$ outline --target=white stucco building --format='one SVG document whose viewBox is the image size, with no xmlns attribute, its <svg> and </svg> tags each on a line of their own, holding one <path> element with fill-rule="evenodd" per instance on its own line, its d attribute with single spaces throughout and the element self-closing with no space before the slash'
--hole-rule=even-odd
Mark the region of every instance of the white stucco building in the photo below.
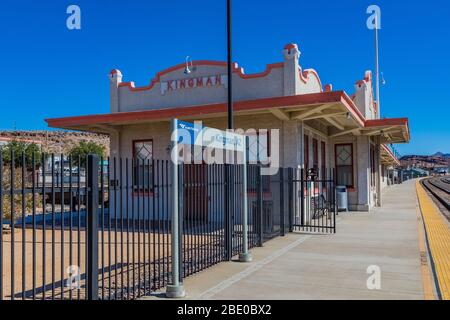
<svg viewBox="0 0 450 320">
<path fill-rule="evenodd" d="M 280 53 L 281 62 L 268 64 L 262 73 L 248 74 L 236 63 L 233 68 L 234 122 L 236 128 L 280 129 L 280 148 L 269 152 L 278 154 L 281 167 L 337 169 L 337 185 L 346 185 L 349 190 L 349 205 L 351 210 L 365 211 L 382 203 L 381 191 L 388 183 L 388 168 L 395 165 L 399 162 L 385 144 L 409 142 L 408 119 L 402 118 L 380 119 L 380 112 L 374 100 L 372 74 L 368 70 L 362 79 L 355 83 L 355 92 L 351 94 L 339 90 L 334 91 L 331 85 L 323 86 L 316 71 L 302 68 L 299 62 L 300 52 L 296 44 L 287 44 Z M 206 126 L 225 129 L 227 125 L 226 111 L 227 91 L 226 63 L 215 61 L 194 61 L 191 73 L 185 74 L 185 62 L 159 72 L 148 86 L 138 87 L 132 82 L 125 82 L 121 71 L 114 69 L 109 75 L 111 112 L 107 114 L 81 116 L 46 120 L 51 127 L 110 134 L 111 139 L 111 157 L 143 157 L 159 159 L 169 159 L 170 131 L 170 120 L 175 117 L 187 121 L 202 120 Z"/>
</svg>

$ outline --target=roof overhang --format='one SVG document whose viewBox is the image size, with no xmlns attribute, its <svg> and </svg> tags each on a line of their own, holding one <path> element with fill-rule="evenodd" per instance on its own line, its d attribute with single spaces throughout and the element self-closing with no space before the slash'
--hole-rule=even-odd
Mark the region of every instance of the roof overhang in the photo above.
<svg viewBox="0 0 450 320">
<path fill-rule="evenodd" d="M 409 142 L 410 138 L 409 127 L 407 118 L 385 118 L 387 119 L 382 119 L 366 120 L 365 127 L 363 131 L 364 135 L 375 136 L 379 136 L 382 143 L 400 143 Z"/>
<path fill-rule="evenodd" d="M 390 149 L 390 148 L 383 144 L 381 146 L 381 162 L 383 165 L 398 166 L 400 165 L 400 161 L 398 159 L 393 153 Z"/>
<path fill-rule="evenodd" d="M 400 119 L 366 120 L 349 96 L 343 90 L 309 94 L 268 98 L 252 100 L 238 101 L 233 104 L 234 113 L 236 116 L 243 115 L 255 115 L 269 113 L 282 120 L 319 121 L 329 127 L 329 135 L 333 137 L 350 134 L 381 135 L 383 143 L 396 143 L 409 141 L 409 134 L 407 119 Z M 186 120 L 200 120 L 227 116 L 227 103 L 222 103 L 205 105 L 180 107 L 128 112 L 60 118 L 46 119 L 47 124 L 51 127 L 100 133 L 112 133 L 120 126 L 133 124 L 169 121 L 174 118 Z"/>
<path fill-rule="evenodd" d="M 252 100 L 238 101 L 233 104 L 233 108 L 235 115 L 253 115 L 263 113 L 271 113 L 283 120 L 296 119 L 303 119 L 307 120 L 321 112 L 323 117 L 329 112 L 335 112 L 332 110 L 337 110 L 340 114 L 349 112 L 356 121 L 362 126 L 364 125 L 364 118 L 357 108 L 353 105 L 348 103 L 349 98 L 344 91 L 335 91 L 310 94 L 268 98 Z M 79 116 L 61 118 L 45 119 L 50 127 L 61 128 L 73 130 L 90 131 L 107 133 L 108 128 L 124 125 L 164 121 L 168 121 L 175 117 L 183 120 L 225 117 L 227 114 L 227 104 L 224 103 L 179 107 L 175 108 L 153 109 L 149 108 L 143 111 L 121 112 L 106 114 Z"/>
</svg>

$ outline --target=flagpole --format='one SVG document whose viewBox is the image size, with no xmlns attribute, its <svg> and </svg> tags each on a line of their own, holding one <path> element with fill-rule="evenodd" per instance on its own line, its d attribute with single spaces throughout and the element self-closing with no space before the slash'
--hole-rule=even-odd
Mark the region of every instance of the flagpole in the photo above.
<svg viewBox="0 0 450 320">
<path fill-rule="evenodd" d="M 377 108 L 376 106 L 377 113 L 376 117 L 381 119 L 380 108 L 380 88 L 379 65 L 379 46 L 378 31 L 379 23 L 378 18 L 378 14 L 376 14 L 375 17 L 375 53 L 376 75 L 376 86 L 377 104 Z M 378 177 L 378 181 L 376 189 L 377 191 L 377 198 L 378 206 L 381 206 L 382 204 L 381 183 L 379 175 Z M 380 158 L 380 152 L 379 150 L 378 157 L 378 164 L 379 164 Z M 378 166 L 378 170 L 379 169 L 379 165 Z"/>
<path fill-rule="evenodd" d="M 380 111 L 380 87 L 379 66 L 379 48 L 378 27 L 378 15 L 375 15 L 375 53 L 376 83 L 376 89 L 377 109 L 377 114 L 378 118 L 381 118 Z"/>
</svg>

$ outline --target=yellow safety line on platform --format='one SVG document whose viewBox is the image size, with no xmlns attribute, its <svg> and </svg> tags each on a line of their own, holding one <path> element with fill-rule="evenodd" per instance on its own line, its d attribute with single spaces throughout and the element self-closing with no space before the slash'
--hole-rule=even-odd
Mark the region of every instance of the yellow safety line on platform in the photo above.
<svg viewBox="0 0 450 320">
<path fill-rule="evenodd" d="M 416 184 L 416 188 L 420 206 L 427 235 L 428 244 L 433 263 L 442 299 L 445 300 L 450 300 L 450 229 L 447 222 L 433 201 L 428 195 L 419 181 Z"/>
<path fill-rule="evenodd" d="M 428 259 L 426 240 L 424 226 L 422 217 L 419 207 L 417 210 L 417 224 L 419 244 L 420 255 L 421 265 L 421 270 L 424 293 L 424 300 L 436 300 L 437 298 L 435 294 L 433 277 L 430 270 L 429 257 Z"/>
</svg>

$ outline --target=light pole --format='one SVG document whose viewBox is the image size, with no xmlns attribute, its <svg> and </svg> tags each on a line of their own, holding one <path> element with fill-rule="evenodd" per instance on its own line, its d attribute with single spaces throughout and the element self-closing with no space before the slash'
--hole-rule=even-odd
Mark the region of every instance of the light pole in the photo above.
<svg viewBox="0 0 450 320">
<path fill-rule="evenodd" d="M 225 236 L 226 260 L 231 261 L 232 257 L 232 216 L 231 218 L 233 205 L 229 202 L 233 200 L 233 186 L 230 167 L 227 162 L 228 158 L 228 150 L 225 153 L 225 167 L 224 165 L 225 173 L 225 209 L 224 207 Z M 227 0 L 227 87 L 227 112 L 228 120 L 227 129 L 232 130 L 234 125 L 233 120 L 233 108 L 232 85 L 232 26 L 231 22 L 232 18 L 232 0 Z"/>
<path fill-rule="evenodd" d="M 227 98 L 228 129 L 230 130 L 234 129 L 233 112 L 233 107 L 232 74 L 233 73 L 232 66 L 232 0 L 227 0 L 227 60 L 228 100 Z M 234 192 L 234 176 L 230 175 L 229 165 L 225 164 L 226 176 L 226 186 L 225 201 L 226 226 L 227 256 L 227 260 L 231 260 L 232 256 L 232 233 L 234 228 L 233 221 L 231 216 L 234 205 L 228 202 L 232 201 Z M 248 250 L 248 224 L 247 199 L 246 194 L 247 190 L 247 173 L 246 152 L 246 148 L 244 148 L 243 155 L 243 205 L 244 209 L 241 223 L 243 224 L 243 251 L 239 255 L 239 261 L 244 262 L 249 262 L 253 260 Z M 246 147 L 246 140 L 244 144 Z"/>
<path fill-rule="evenodd" d="M 233 129 L 234 125 L 233 118 L 233 107 L 232 84 L 232 0 L 227 0 L 227 65 L 228 87 L 228 129 Z"/>
</svg>

